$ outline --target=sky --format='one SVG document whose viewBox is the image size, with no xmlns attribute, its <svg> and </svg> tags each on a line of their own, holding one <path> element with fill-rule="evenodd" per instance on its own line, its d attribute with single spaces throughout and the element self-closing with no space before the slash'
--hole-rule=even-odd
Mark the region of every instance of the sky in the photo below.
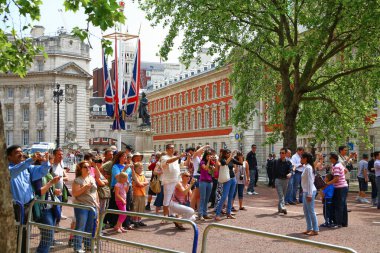
<svg viewBox="0 0 380 253">
<path fill-rule="evenodd" d="M 148 61 L 159 62 L 160 60 L 158 56 L 159 46 L 163 41 L 167 33 L 167 29 L 164 29 L 160 26 L 153 28 L 145 17 L 145 13 L 138 8 L 138 3 L 132 3 L 132 0 L 125 0 L 125 10 L 124 12 L 127 19 L 125 26 L 131 34 L 137 34 L 141 24 L 140 38 L 141 42 L 141 61 Z M 64 9 L 63 0 L 44 0 L 41 9 L 41 20 L 33 23 L 36 25 L 41 25 L 45 27 L 45 35 L 56 33 L 59 27 L 65 26 L 66 30 L 70 32 L 73 27 L 77 26 L 81 28 L 86 28 L 87 24 L 85 16 L 81 10 L 77 13 L 69 12 L 60 12 L 59 9 Z M 93 35 L 90 37 L 90 41 L 92 48 L 90 52 L 91 61 L 90 66 L 90 74 L 94 68 L 102 66 L 100 38 L 103 36 L 99 28 L 90 27 L 90 30 Z M 169 55 L 168 62 L 178 62 L 178 57 L 180 56 L 180 52 L 178 49 L 180 42 L 177 38 L 173 50 Z M 103 34 L 112 33 L 111 29 Z"/>
</svg>

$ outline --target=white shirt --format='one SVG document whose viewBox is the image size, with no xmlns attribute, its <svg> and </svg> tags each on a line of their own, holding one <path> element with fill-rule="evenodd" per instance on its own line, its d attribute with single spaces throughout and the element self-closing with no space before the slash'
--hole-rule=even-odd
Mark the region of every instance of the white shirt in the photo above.
<svg viewBox="0 0 380 253">
<path fill-rule="evenodd" d="M 309 164 L 308 164 L 303 167 L 304 168 L 303 172 L 301 176 L 301 185 L 304 193 L 306 191 L 309 197 L 312 196 L 313 192 L 316 191 L 316 187 L 314 185 L 315 175 L 314 175 L 312 166 Z"/>
<path fill-rule="evenodd" d="M 174 157 L 175 156 L 172 156 L 166 155 L 161 158 L 161 167 L 163 170 L 162 178 L 162 182 L 164 185 L 168 183 L 175 183 L 179 182 L 180 170 L 180 165 L 177 160 L 169 164 L 166 162 L 170 159 Z"/>
<path fill-rule="evenodd" d="M 62 160 L 60 163 L 56 164 L 52 164 L 52 173 L 51 173 L 53 177 L 59 176 L 61 177 L 59 181 L 55 186 L 58 189 L 63 189 L 63 175 L 64 165 Z"/>
<path fill-rule="evenodd" d="M 375 173 L 376 177 L 379 177 L 380 175 L 380 160 L 376 160 L 374 164 Z"/>
<path fill-rule="evenodd" d="M 296 169 L 296 171 L 303 172 L 304 168 L 304 167 L 301 163 L 301 158 L 298 153 L 296 153 L 292 156 L 291 161 L 293 165 Z"/>
<path fill-rule="evenodd" d="M 193 176 L 194 174 L 194 176 L 201 175 L 198 172 L 199 166 L 201 161 L 199 157 L 198 156 L 194 156 L 192 159 L 194 170 Z"/>
</svg>

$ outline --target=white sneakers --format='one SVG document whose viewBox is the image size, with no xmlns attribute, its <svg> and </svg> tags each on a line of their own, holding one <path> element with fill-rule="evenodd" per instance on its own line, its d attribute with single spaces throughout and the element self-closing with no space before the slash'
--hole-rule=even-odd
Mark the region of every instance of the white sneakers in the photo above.
<svg viewBox="0 0 380 253">
<path fill-rule="evenodd" d="M 257 195 L 260 193 L 258 193 L 254 191 L 255 192 L 248 191 L 247 194 L 250 195 Z"/>
</svg>

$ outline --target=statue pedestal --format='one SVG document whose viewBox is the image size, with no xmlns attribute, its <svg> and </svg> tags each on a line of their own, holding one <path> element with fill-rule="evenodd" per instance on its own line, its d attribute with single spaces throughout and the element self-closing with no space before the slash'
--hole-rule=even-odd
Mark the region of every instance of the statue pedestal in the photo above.
<svg viewBox="0 0 380 253">
<path fill-rule="evenodd" d="M 135 151 L 140 153 L 144 156 L 143 161 L 143 165 L 145 174 L 148 178 L 152 175 L 147 175 L 148 170 L 147 169 L 151 155 L 155 153 L 153 149 L 153 133 L 150 128 L 140 128 L 134 132 L 135 136 L 136 136 L 135 141 Z"/>
</svg>

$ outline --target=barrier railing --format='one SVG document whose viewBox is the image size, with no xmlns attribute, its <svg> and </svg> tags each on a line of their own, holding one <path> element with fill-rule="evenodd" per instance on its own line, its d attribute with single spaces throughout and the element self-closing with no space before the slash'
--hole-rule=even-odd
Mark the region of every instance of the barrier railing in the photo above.
<svg viewBox="0 0 380 253">
<path fill-rule="evenodd" d="M 24 206 L 21 202 L 13 200 L 13 205 L 17 207 L 16 212 L 15 210 L 15 215 L 17 215 L 17 217 L 15 217 L 16 221 L 16 225 L 17 241 L 17 252 L 20 253 L 21 253 L 22 249 L 22 234 L 24 226 Z"/>
<path fill-rule="evenodd" d="M 53 231 L 65 232 L 74 235 L 82 236 L 84 238 L 88 238 L 91 244 L 90 248 L 91 252 L 95 252 L 95 246 L 97 222 L 96 213 L 96 209 L 90 206 L 75 204 L 66 203 L 41 200 L 35 199 L 31 204 L 32 207 L 35 203 L 42 204 L 62 206 L 77 208 L 88 210 L 92 211 L 94 213 L 93 228 L 91 233 L 79 231 L 73 229 L 54 226 L 49 225 L 41 223 L 37 221 L 33 221 L 32 216 L 33 208 L 30 208 L 28 213 L 27 232 L 27 239 L 26 244 L 27 252 L 29 252 L 31 247 L 31 241 L 30 243 L 31 237 L 32 227 L 35 226 L 39 228 L 39 229 L 43 229 Z M 45 232 L 44 237 L 48 237 Z M 39 240 L 43 240 L 42 236 Z M 51 237 L 47 239 L 52 239 Z"/>
<path fill-rule="evenodd" d="M 356 251 L 350 248 L 346 247 L 338 246 L 326 243 L 319 242 L 293 237 L 266 232 L 251 229 L 236 227 L 214 223 L 212 223 L 206 227 L 203 233 L 202 242 L 202 246 L 201 253 L 207 253 L 207 238 L 208 234 L 211 229 L 219 229 L 242 233 L 251 234 L 263 237 L 274 239 L 278 239 L 293 242 L 298 244 L 302 244 L 320 248 L 331 250 L 339 252 L 345 252 L 356 253 Z"/>
<path fill-rule="evenodd" d="M 191 225 L 194 231 L 192 250 L 191 253 L 197 253 L 198 238 L 198 234 L 199 234 L 197 226 L 194 222 L 189 220 L 170 217 L 156 215 L 152 214 L 140 213 L 128 211 L 123 211 L 108 209 L 101 215 L 100 222 L 100 226 L 102 228 L 105 215 L 108 214 L 129 215 L 127 216 L 138 217 L 149 218 L 157 220 L 162 220 L 172 222 L 183 223 Z M 138 248 L 143 249 L 151 250 L 155 252 L 181 252 L 173 250 L 145 244 L 137 243 L 131 241 L 121 240 L 104 236 L 99 231 L 97 237 L 98 239 L 97 252 L 101 252 L 101 244 L 100 246 L 101 241 L 107 241 L 127 245 Z"/>
</svg>

